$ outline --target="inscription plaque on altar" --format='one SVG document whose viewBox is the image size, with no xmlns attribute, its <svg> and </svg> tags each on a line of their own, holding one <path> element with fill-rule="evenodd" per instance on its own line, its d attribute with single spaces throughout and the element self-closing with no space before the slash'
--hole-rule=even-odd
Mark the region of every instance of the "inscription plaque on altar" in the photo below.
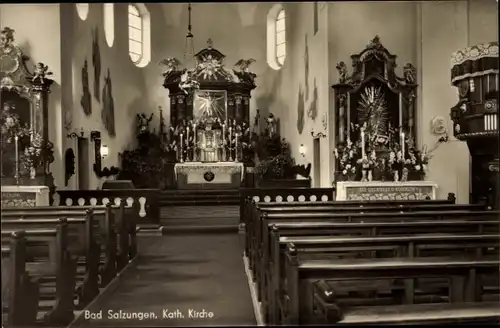
<svg viewBox="0 0 500 328">
<path fill-rule="evenodd" d="M 436 183 L 427 181 L 393 182 L 371 181 L 373 182 L 337 182 L 336 190 L 337 194 L 336 200 L 353 200 L 357 201 L 376 200 L 432 200 L 436 199 L 436 190 L 438 187 Z"/>
<path fill-rule="evenodd" d="M 45 186 L 2 186 L 1 195 L 1 204 L 3 208 L 31 207 L 40 206 L 49 206 L 49 188 Z"/>
</svg>

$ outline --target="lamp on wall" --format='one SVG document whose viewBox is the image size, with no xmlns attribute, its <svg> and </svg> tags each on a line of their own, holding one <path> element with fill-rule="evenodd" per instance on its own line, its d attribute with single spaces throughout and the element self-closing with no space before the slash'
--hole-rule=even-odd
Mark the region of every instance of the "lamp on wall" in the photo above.
<svg viewBox="0 0 500 328">
<path fill-rule="evenodd" d="M 306 148 L 302 143 L 299 147 L 299 154 L 303 157 L 305 157 L 306 152 Z"/>
<path fill-rule="evenodd" d="M 109 153 L 109 149 L 107 145 L 102 145 L 100 148 L 100 152 L 101 158 L 103 158 L 107 157 Z"/>
</svg>

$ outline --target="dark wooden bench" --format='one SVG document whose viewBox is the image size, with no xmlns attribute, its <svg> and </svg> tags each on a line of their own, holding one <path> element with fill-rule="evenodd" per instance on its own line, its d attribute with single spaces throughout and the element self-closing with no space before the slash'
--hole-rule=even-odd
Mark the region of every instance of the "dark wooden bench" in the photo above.
<svg viewBox="0 0 500 328">
<path fill-rule="evenodd" d="M 316 212 L 377 212 L 381 211 L 385 212 L 390 211 L 398 212 L 419 211 L 424 210 L 428 205 L 432 211 L 444 205 L 444 210 L 449 207 L 455 209 L 463 209 L 467 208 L 474 209 L 481 209 L 485 207 L 484 205 L 471 205 L 458 205 L 454 204 L 454 197 L 447 200 L 413 201 L 371 201 L 364 203 L 348 201 L 344 202 L 329 202 L 329 205 L 318 206 L 319 203 L 309 202 L 299 202 L 295 211 L 296 206 L 283 205 L 286 203 L 280 203 L 284 206 L 269 206 L 269 204 L 279 204 L 277 203 L 254 203 L 246 207 L 245 214 L 246 221 L 245 226 L 245 254 L 248 254 L 249 246 L 252 241 L 254 231 L 258 231 L 259 218 L 266 213 L 274 213 L 274 210 L 268 211 L 268 208 L 284 208 L 284 211 L 277 210 L 285 214 L 305 213 Z M 301 209 L 305 207 L 312 208 L 304 211 Z M 329 207 L 325 210 L 322 209 L 326 206 Z M 320 210 L 314 210 L 319 207 Z"/>
<path fill-rule="evenodd" d="M 53 326 L 67 325 L 74 319 L 74 295 L 76 280 L 76 272 L 78 256 L 71 253 L 68 231 L 68 223 L 66 219 L 60 219 L 60 222 L 55 229 L 44 229 L 24 230 L 24 234 L 26 238 L 26 270 L 32 277 L 38 277 L 41 288 L 44 283 L 44 278 L 51 282 L 55 282 L 54 286 L 48 286 L 49 290 L 55 287 L 55 295 L 49 295 L 54 297 L 54 304 L 50 311 L 44 314 L 44 323 Z M 2 230 L 2 248 L 10 246 L 10 240 L 16 231 L 8 230 Z M 8 279 L 15 279 L 12 276 Z M 40 293 L 41 298 L 44 293 Z"/>
<path fill-rule="evenodd" d="M 335 188 L 259 188 L 242 188 L 240 191 L 240 224 L 245 225 L 247 221 L 246 213 L 249 206 L 251 206 L 253 201 L 267 200 L 269 202 L 273 202 L 277 200 L 282 200 L 284 201 L 288 199 L 292 200 L 301 200 L 305 201 L 311 199 L 315 199 L 319 201 L 334 201 L 335 197 Z"/>
<path fill-rule="evenodd" d="M 466 302 L 475 303 L 474 308 L 481 307 L 474 299 L 478 283 L 477 277 L 481 275 L 498 275 L 498 267 L 500 263 L 498 257 L 470 258 L 464 256 L 458 259 L 450 257 L 410 258 L 400 258 L 376 259 L 372 258 L 354 259 L 301 259 L 295 245 L 289 243 L 285 259 L 285 277 L 284 291 L 280 298 L 278 305 L 283 324 L 295 325 L 308 323 L 308 317 L 312 312 L 312 287 L 311 283 L 319 280 L 332 281 L 350 281 L 352 286 L 356 286 L 356 280 L 376 280 L 387 279 L 393 281 L 400 279 L 414 279 L 428 277 L 450 279 L 449 290 L 449 302 L 458 304 L 468 310 Z M 411 284 L 404 284 L 404 290 L 405 300 L 411 300 L 415 293 L 415 286 Z M 345 313 L 339 308 L 337 316 L 332 318 L 334 324 L 342 320 L 348 320 Z M 494 315 L 500 316 L 500 307 Z M 415 309 L 411 311 L 416 314 L 419 310 Z M 454 317 L 447 320 L 453 322 Z M 486 303 L 485 307 L 492 308 Z M 421 322 L 426 322 L 424 317 Z"/>
<path fill-rule="evenodd" d="M 62 216 L 75 218 L 84 216 L 87 210 L 92 210 L 94 217 L 98 220 L 103 236 L 107 238 L 105 245 L 107 250 L 116 250 L 115 254 L 109 254 L 109 259 L 111 262 L 116 261 L 116 266 L 119 271 L 137 254 L 136 225 L 136 215 L 130 206 L 125 207 L 123 201 L 118 205 L 112 205 L 109 203 L 105 206 L 100 205 L 94 206 L 70 207 L 42 207 L 10 209 L 2 213 L 2 220 L 9 218 L 39 218 L 58 217 Z M 111 271 L 111 279 L 115 276 Z"/>
<path fill-rule="evenodd" d="M 97 229 L 94 223 L 90 209 L 86 218 L 71 218 L 67 219 L 68 227 L 69 249 L 72 254 L 79 256 L 79 266 L 83 267 L 83 272 L 82 283 L 76 290 L 76 295 L 78 299 L 79 308 L 83 308 L 99 294 L 99 267 L 101 252 L 100 243 L 96 241 L 98 236 Z M 2 229 L 7 231 L 26 230 L 34 231 L 38 230 L 55 229 L 61 220 L 58 219 L 47 219 L 2 220 Z"/>
<path fill-rule="evenodd" d="M 439 234 L 431 234 L 388 236 L 304 236 L 280 237 L 271 256 L 269 266 L 264 269 L 261 278 L 263 288 L 262 292 L 262 304 L 267 307 L 266 313 L 270 313 L 271 317 L 276 316 L 276 309 L 272 308 L 278 301 L 277 297 L 282 294 L 282 285 L 283 277 L 282 272 L 284 264 L 285 246 L 290 243 L 294 243 L 300 258 L 314 258 L 328 259 L 336 261 L 340 258 L 360 258 L 415 257 L 461 255 L 472 255 L 476 258 L 493 255 L 498 255 L 499 240 L 498 233 L 492 234 L 466 234 L 443 233 Z"/>
<path fill-rule="evenodd" d="M 107 189 L 103 190 L 65 190 L 57 191 L 59 199 L 59 206 L 72 206 L 76 207 L 87 206 L 105 205 L 110 202 L 117 205 L 120 199 L 124 199 L 126 204 L 133 207 L 139 219 L 136 223 L 137 225 L 146 224 L 159 224 L 160 216 L 159 197 L 160 193 L 160 189 Z"/>
<path fill-rule="evenodd" d="M 38 307 L 39 291 L 39 277 L 31 276 L 26 268 L 26 256 L 27 250 L 25 234 L 23 231 L 17 231 L 12 233 L 8 241 L 2 241 L 2 315 L 3 313 L 2 323 L 11 326 L 28 326 L 33 324 L 36 320 Z"/>
<path fill-rule="evenodd" d="M 330 206 L 351 207 L 376 206 L 396 207 L 406 205 L 417 205 L 421 204 L 432 205 L 448 205 L 456 203 L 456 198 L 454 194 L 450 193 L 447 199 L 433 200 L 384 200 L 350 201 L 335 201 L 333 197 L 330 198 L 330 193 L 334 194 L 334 190 L 327 188 L 312 188 L 307 191 L 303 189 L 288 189 L 272 191 L 270 190 L 248 190 L 241 193 L 240 204 L 240 211 L 241 221 L 246 224 L 250 219 L 249 215 L 256 204 L 263 208 L 296 207 L 317 207 Z"/>
<path fill-rule="evenodd" d="M 249 243 L 248 252 L 249 263 L 255 275 L 255 267 L 263 256 L 262 248 L 264 247 L 264 240 L 269 237 L 269 230 L 272 224 L 280 222 L 299 222 L 316 221 L 321 220 L 335 222 L 363 222 L 406 221 L 413 220 L 428 221 L 452 219 L 471 220 L 481 220 L 490 219 L 494 220 L 499 217 L 500 212 L 491 210 L 486 211 L 435 211 L 403 212 L 397 211 L 384 213 L 372 212 L 355 212 L 333 213 L 329 212 L 299 213 L 293 215 L 276 213 L 264 214 L 253 222 L 254 223 L 248 231 L 250 236 L 247 239 Z"/>
</svg>

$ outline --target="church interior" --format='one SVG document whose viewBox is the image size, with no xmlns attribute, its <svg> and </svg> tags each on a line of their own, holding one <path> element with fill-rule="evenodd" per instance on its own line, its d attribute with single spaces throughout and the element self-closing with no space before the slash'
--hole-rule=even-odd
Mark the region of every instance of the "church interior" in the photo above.
<svg viewBox="0 0 500 328">
<path fill-rule="evenodd" d="M 498 0 L 492 0 L 412 1 L 145 3 L 0 4 L 0 107 L 1 141 L 2 327 L 220 326 L 225 325 L 493 324 L 500 322 L 500 234 Z"/>
</svg>

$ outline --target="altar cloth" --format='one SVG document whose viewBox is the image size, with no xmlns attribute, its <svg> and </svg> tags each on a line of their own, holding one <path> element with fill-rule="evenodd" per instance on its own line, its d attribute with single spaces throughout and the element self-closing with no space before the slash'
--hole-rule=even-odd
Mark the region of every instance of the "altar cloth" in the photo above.
<svg viewBox="0 0 500 328">
<path fill-rule="evenodd" d="M 361 201 L 366 200 L 423 200 L 428 199 L 435 200 L 438 186 L 435 182 L 427 181 L 412 181 L 402 182 L 380 181 L 369 181 L 365 182 L 357 181 L 344 181 L 336 183 L 336 201 L 349 200 L 357 200 Z"/>
<path fill-rule="evenodd" d="M 2 207 L 9 208 L 23 207 L 46 206 L 50 205 L 49 193 L 50 189 L 46 186 L 1 186 L 1 203 Z"/>
</svg>

